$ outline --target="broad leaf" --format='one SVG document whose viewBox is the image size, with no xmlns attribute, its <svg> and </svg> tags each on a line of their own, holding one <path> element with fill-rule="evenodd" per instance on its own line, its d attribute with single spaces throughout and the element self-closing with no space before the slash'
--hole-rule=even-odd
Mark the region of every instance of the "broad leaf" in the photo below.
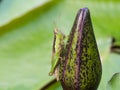
<svg viewBox="0 0 120 90">
<path fill-rule="evenodd" d="M 37 90 L 42 87 L 48 83 L 54 78 L 47 75 L 50 69 L 51 59 L 51 55 L 53 39 L 53 30 L 55 26 L 53 23 L 55 22 L 56 26 L 63 32 L 67 35 L 69 34 L 71 28 L 77 12 L 80 8 L 84 7 L 88 7 L 90 10 L 94 29 L 95 35 L 97 39 L 98 44 L 103 66 L 103 73 L 101 82 L 99 88 L 99 90 L 105 90 L 107 86 L 107 83 L 115 73 L 120 72 L 119 67 L 120 69 L 120 59 L 119 61 L 120 56 L 112 53 L 110 51 L 111 41 L 111 37 L 115 37 L 118 43 L 120 40 L 119 30 L 120 26 L 118 21 L 120 18 L 120 2 L 116 0 L 114 1 L 104 0 L 100 1 L 74 0 L 58 0 L 60 1 L 54 0 L 49 2 L 49 0 L 19 0 L 21 1 L 15 0 L 17 1 L 9 0 L 1 0 L 0 5 L 0 61 L 0 90 Z M 57 89 L 60 84 L 58 85 L 53 85 L 52 90 L 56 87 Z"/>
</svg>

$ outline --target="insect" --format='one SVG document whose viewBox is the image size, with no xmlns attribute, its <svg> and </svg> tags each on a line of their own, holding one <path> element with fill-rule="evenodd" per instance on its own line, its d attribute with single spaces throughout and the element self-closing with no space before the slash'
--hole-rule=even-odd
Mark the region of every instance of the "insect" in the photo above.
<svg viewBox="0 0 120 90">
<path fill-rule="evenodd" d="M 61 32 L 58 30 L 56 29 L 58 28 L 55 28 L 54 33 L 54 39 L 53 44 L 52 57 L 52 62 L 51 71 L 49 73 L 50 76 L 54 74 L 55 74 L 58 81 L 59 77 L 58 79 L 58 73 L 59 69 L 58 71 L 59 67 L 58 69 L 60 59 L 61 59 L 63 58 L 59 55 L 63 52 L 61 51 L 65 51 L 64 50 L 65 45 L 64 47 L 65 44 L 64 39 L 65 41 L 65 35 Z"/>
<path fill-rule="evenodd" d="M 95 38 L 94 34 L 91 20 L 90 15 L 89 9 L 87 8 L 83 8 L 79 10 L 76 17 L 72 28 L 67 40 L 67 42 L 65 42 L 65 35 L 59 31 L 55 29 L 54 34 L 53 52 L 52 57 L 52 66 L 49 75 L 51 75 L 55 74 L 56 78 L 60 81 L 62 86 L 64 90 L 96 90 L 98 87 L 99 83 L 101 79 L 102 72 L 102 68 L 99 54 Z"/>
</svg>

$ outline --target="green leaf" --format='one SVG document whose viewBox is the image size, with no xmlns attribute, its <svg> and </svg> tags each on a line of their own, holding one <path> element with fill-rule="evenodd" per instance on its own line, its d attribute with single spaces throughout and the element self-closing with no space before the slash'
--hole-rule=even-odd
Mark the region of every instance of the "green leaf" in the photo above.
<svg viewBox="0 0 120 90">
<path fill-rule="evenodd" d="M 91 0 L 93 1 L 81 0 L 82 1 L 76 0 L 77 1 L 71 0 L 58 0 L 60 1 L 54 0 L 53 1 L 47 0 L 20 0 L 12 1 L 14 0 L 8 1 L 10 0 L 2 0 L 0 3 L 0 13 L 1 11 L 0 18 L 0 90 L 37 90 L 44 86 L 45 85 L 54 78 L 47 75 L 50 69 L 52 48 L 53 36 L 53 30 L 55 26 L 54 26 L 53 22 L 55 22 L 57 27 L 63 32 L 66 34 L 69 34 L 71 28 L 77 12 L 80 8 L 84 7 L 88 7 L 90 9 L 95 35 L 97 39 L 98 44 L 101 58 L 102 59 L 103 71 L 102 79 L 99 88 L 99 90 L 106 90 L 108 82 L 115 73 L 120 72 L 119 67 L 120 69 L 120 59 L 119 61 L 120 56 L 112 53 L 110 51 L 111 41 L 111 37 L 115 37 L 118 42 L 120 41 L 119 29 L 120 27 L 119 23 L 120 15 L 120 2 L 116 0 L 117 1 L 110 1 L 106 0 L 98 1 Z M 54 88 L 59 88 L 60 83 L 56 85 L 54 85 L 48 90 L 58 90 Z"/>
<path fill-rule="evenodd" d="M 51 1 L 49 0 L 14 0 L 16 1 L 12 0 L 1 0 L 0 5 L 0 13 L 1 11 L 0 18 L 0 26 L 4 25 L 10 22 L 15 19 L 20 17 L 24 15 L 30 11 L 45 4 L 46 3 Z"/>
<path fill-rule="evenodd" d="M 44 87 L 38 88 L 41 90 L 53 90 L 51 89 L 58 90 L 62 90 L 62 88 L 60 84 L 60 81 L 56 81 L 56 79 L 51 80 L 49 83 L 48 83 L 43 86 Z"/>
<path fill-rule="evenodd" d="M 120 86 L 120 73 L 115 73 L 112 77 L 108 83 L 108 87 L 109 89 L 107 90 L 119 90 Z"/>
<path fill-rule="evenodd" d="M 98 44 L 101 56 L 100 54 L 102 62 L 102 69 L 103 69 L 101 82 L 99 86 L 98 90 L 109 90 L 108 86 L 107 88 L 108 82 L 115 73 L 120 72 L 119 67 L 120 69 L 120 59 L 119 61 L 120 55 L 118 55 L 114 53 L 113 54 L 110 50 L 111 39 L 102 39 L 102 41 L 100 40 L 98 40 Z M 114 90 L 116 89 L 111 89 Z"/>
</svg>

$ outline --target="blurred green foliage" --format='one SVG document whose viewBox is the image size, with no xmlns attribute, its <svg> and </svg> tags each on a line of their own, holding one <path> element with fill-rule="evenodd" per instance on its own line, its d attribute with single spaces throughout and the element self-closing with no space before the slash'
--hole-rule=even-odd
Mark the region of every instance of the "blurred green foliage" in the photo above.
<svg viewBox="0 0 120 90">
<path fill-rule="evenodd" d="M 55 77 L 50 77 L 49 78 L 48 73 L 50 69 L 51 54 L 53 38 L 53 30 L 55 26 L 54 23 L 55 21 L 56 26 L 63 32 L 67 35 L 69 33 L 75 18 L 77 12 L 80 8 L 87 7 L 90 9 L 93 24 L 94 30 L 98 45 L 102 62 L 103 68 L 103 73 L 101 82 L 99 87 L 98 90 L 104 90 L 108 89 L 109 90 L 108 85 L 109 87 L 108 82 L 112 77 L 114 74 L 120 72 L 120 56 L 116 54 L 114 54 L 110 52 L 111 40 L 112 37 L 115 37 L 118 43 L 120 42 L 120 32 L 119 34 L 120 24 L 119 22 L 120 18 L 120 4 L 119 0 L 109 1 L 111 0 L 89 0 L 91 1 L 85 0 L 49 0 L 1 0 L 0 5 L 0 61 L 0 90 L 37 90 L 48 83 L 50 81 Z M 55 84 L 50 87 L 49 90 L 59 90 L 61 89 L 60 84 Z M 115 90 L 117 89 L 113 89 L 111 90 Z"/>
</svg>

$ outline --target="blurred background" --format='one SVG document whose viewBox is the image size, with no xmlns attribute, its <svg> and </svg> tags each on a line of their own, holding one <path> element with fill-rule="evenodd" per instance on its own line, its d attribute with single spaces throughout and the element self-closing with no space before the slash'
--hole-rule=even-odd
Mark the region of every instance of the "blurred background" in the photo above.
<svg viewBox="0 0 120 90">
<path fill-rule="evenodd" d="M 99 50 L 102 63 L 103 69 L 102 79 L 100 84 L 98 90 L 119 90 L 120 82 L 120 74 L 119 76 L 120 68 L 120 55 L 111 51 L 111 45 L 114 38 L 114 44 L 118 46 L 117 51 L 119 53 L 120 40 L 120 0 L 0 0 L 0 90 L 37 90 L 48 84 L 48 83 L 55 78 L 48 75 L 50 69 L 51 61 L 52 48 L 53 38 L 53 31 L 55 26 L 64 33 L 68 35 L 72 27 L 77 12 L 80 8 L 87 7 L 90 9 L 91 16 L 95 34 Z M 56 83 L 46 89 L 47 90 L 61 90 L 61 87 L 59 83 Z"/>
</svg>

